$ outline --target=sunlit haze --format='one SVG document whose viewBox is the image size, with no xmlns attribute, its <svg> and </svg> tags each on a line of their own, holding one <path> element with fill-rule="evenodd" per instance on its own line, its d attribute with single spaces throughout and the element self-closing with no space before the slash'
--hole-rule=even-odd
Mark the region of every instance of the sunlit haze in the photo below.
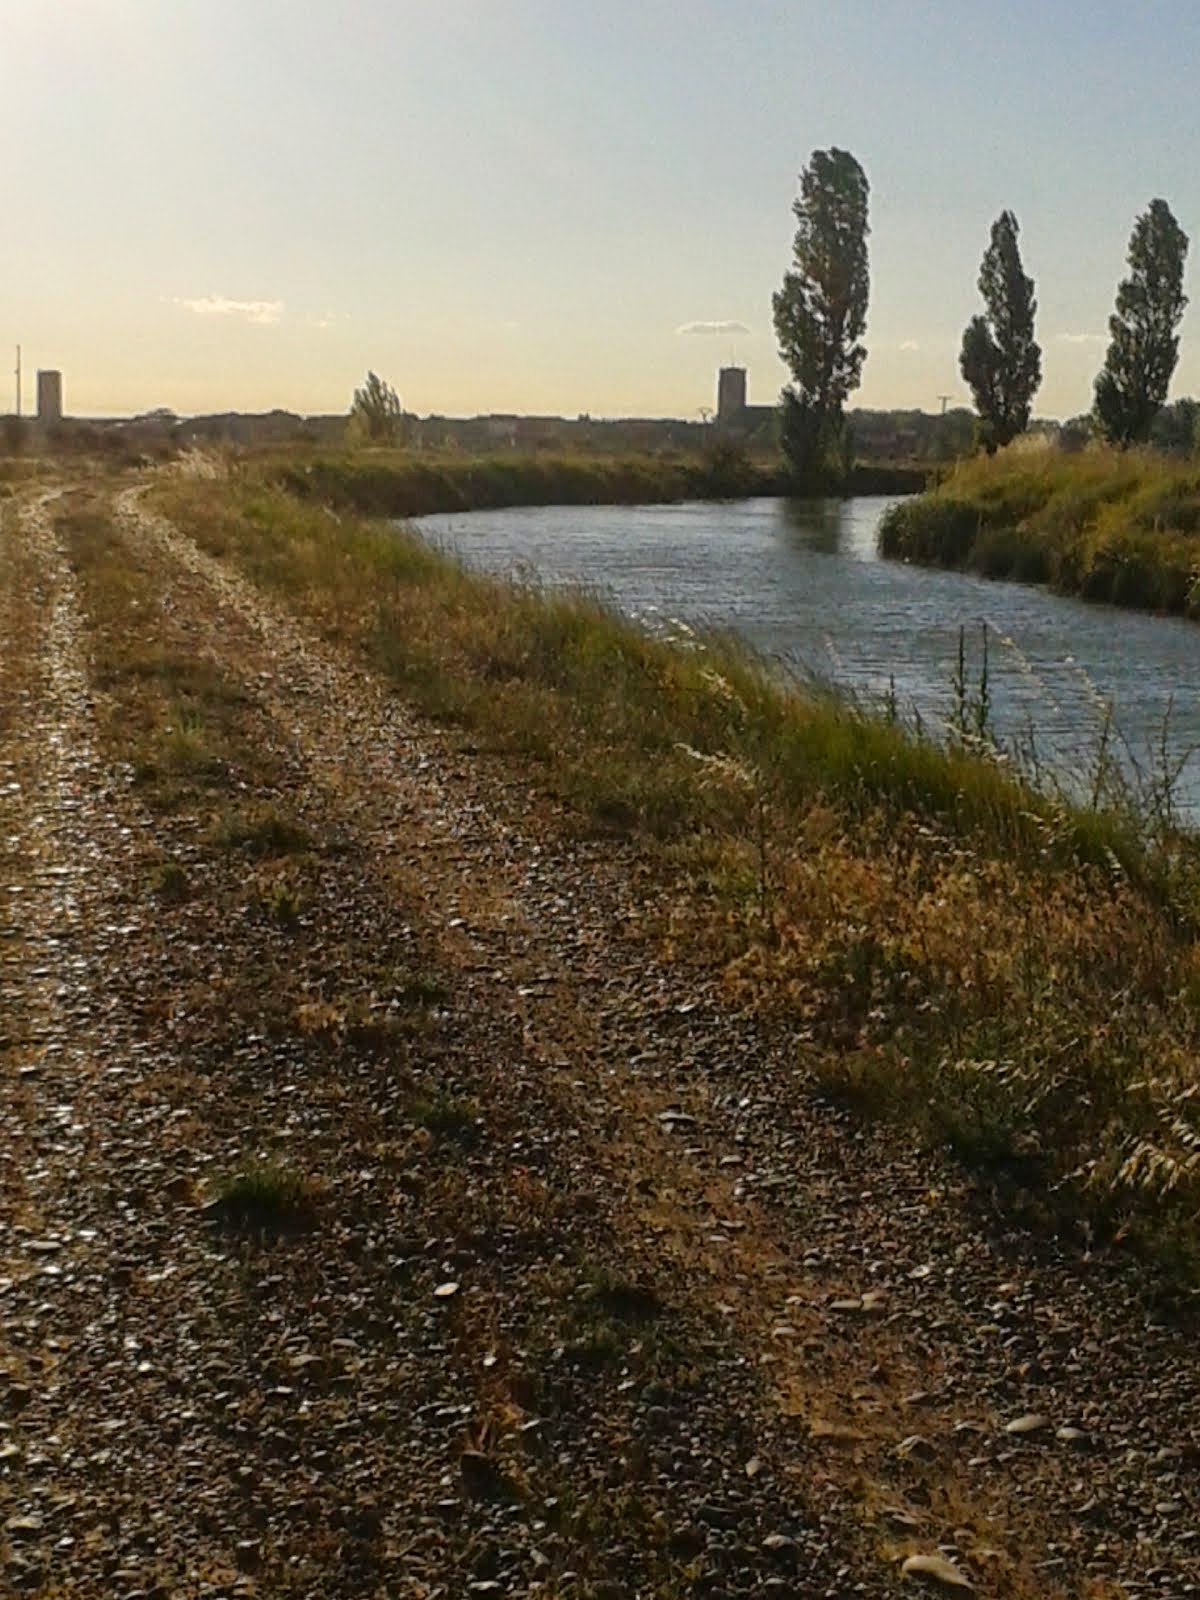
<svg viewBox="0 0 1200 1600">
<path fill-rule="evenodd" d="M 966 404 L 956 358 L 991 220 L 1006 206 L 1018 214 L 1025 265 L 1036 279 L 1045 380 L 1034 411 L 1060 417 L 1086 409 L 1134 214 L 1161 194 L 1191 235 L 1200 224 L 1200 182 L 1193 139 L 1200 12 L 1192 0 L 982 3 L 954 0 L 423 0 L 5 0 L 0 21 L 9 123 L 5 265 L 0 277 L 0 339 L 23 346 L 26 368 L 62 367 L 69 412 L 94 416 L 150 409 L 342 411 L 368 365 L 391 379 L 410 410 L 456 414 L 489 411 L 693 416 L 712 399 L 716 366 L 733 357 L 749 366 L 751 399 L 771 402 L 784 378 L 771 327 L 771 296 L 788 261 L 797 173 L 815 146 L 841 145 L 858 156 L 872 184 L 871 301 L 861 405 L 937 408 L 941 394 Z M 1200 390 L 1200 322 L 1184 326 L 1174 394 Z"/>
</svg>

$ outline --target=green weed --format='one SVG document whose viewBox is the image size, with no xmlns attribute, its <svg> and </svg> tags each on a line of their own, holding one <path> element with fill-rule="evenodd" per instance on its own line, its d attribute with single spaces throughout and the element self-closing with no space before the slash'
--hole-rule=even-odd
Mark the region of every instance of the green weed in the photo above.
<svg viewBox="0 0 1200 1600">
<path fill-rule="evenodd" d="M 446 984 L 432 974 L 408 968 L 404 968 L 389 977 L 385 986 L 398 1005 L 406 1007 L 435 1007 L 445 1004 L 450 997 L 450 992 Z"/>
<path fill-rule="evenodd" d="M 153 868 L 150 875 L 150 884 L 152 892 L 161 899 L 170 904 L 178 904 L 187 899 L 191 888 L 187 872 L 181 864 L 169 859 Z"/>
<path fill-rule="evenodd" d="M 281 927 L 287 928 L 294 926 L 301 916 L 306 902 L 303 893 L 289 882 L 280 880 L 269 885 L 260 895 L 259 902 L 266 915 Z"/>
<path fill-rule="evenodd" d="M 433 1097 L 416 1099 L 408 1108 L 408 1114 L 414 1123 L 440 1139 L 468 1146 L 476 1142 L 479 1134 L 478 1107 L 473 1101 L 458 1099 L 438 1092 Z"/>
<path fill-rule="evenodd" d="M 221 1219 L 233 1225 L 268 1230 L 294 1227 L 311 1220 L 319 1189 L 312 1180 L 284 1164 L 274 1161 L 254 1160 L 222 1183 L 213 1199 L 212 1210 Z"/>
<path fill-rule="evenodd" d="M 218 818 L 211 831 L 213 842 L 223 848 L 239 851 L 253 857 L 270 858 L 306 853 L 316 849 L 315 839 L 303 826 L 271 806 L 260 806 L 242 810 L 227 811 Z"/>
</svg>

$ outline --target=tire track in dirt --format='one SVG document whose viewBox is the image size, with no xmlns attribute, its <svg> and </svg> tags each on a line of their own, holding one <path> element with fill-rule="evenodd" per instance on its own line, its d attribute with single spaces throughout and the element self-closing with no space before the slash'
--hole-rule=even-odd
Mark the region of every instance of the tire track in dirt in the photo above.
<svg viewBox="0 0 1200 1600">
<path fill-rule="evenodd" d="M 0 1586 L 7 1592 L 39 1593 L 55 1576 L 48 1540 L 64 1551 L 75 1546 L 80 1484 L 99 1469 L 106 1430 L 125 1423 L 97 1408 L 93 1372 L 107 1358 L 114 1383 L 133 1407 L 137 1385 L 121 1328 L 122 1276 L 114 1268 L 135 1245 L 140 1229 L 114 1176 L 113 1151 L 139 1139 L 138 1110 L 121 1093 L 133 1065 L 130 1030 L 110 1005 L 112 968 L 139 928 L 127 888 L 138 843 L 117 780 L 98 754 L 78 588 L 52 520 L 59 490 L 26 496 L 9 511 L 0 558 L 4 564 L 3 667 L 0 671 L 0 796 L 3 800 L 0 919 L 3 923 L 2 1012 L 7 1039 L 0 1053 L 4 1204 L 0 1224 L 0 1419 L 0 1459 Z"/>
<path fill-rule="evenodd" d="M 127 835 L 114 821 L 111 785 L 92 741 L 90 695 L 75 582 L 55 534 L 50 510 L 59 492 L 46 490 L 13 509 L 4 551 L 6 603 L 3 691 L 6 729 L 0 757 L 0 790 L 5 800 L 5 910 L 8 924 L 3 1005 L 16 1020 L 17 1037 L 9 1041 L 9 1075 L 28 1120 L 22 1130 L 35 1165 L 39 1145 L 85 1134 L 70 1110 L 76 1090 L 94 1076 L 95 1065 L 73 1036 L 72 1019 L 86 1013 L 104 978 L 89 962 L 89 934 L 112 910 L 106 903 L 114 862 L 128 852 Z"/>
</svg>

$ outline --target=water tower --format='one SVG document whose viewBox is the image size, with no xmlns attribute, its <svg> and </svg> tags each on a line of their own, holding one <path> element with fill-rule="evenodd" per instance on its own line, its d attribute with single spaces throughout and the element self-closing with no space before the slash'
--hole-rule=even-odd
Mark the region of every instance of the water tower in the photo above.
<svg viewBox="0 0 1200 1600">
<path fill-rule="evenodd" d="M 47 428 L 56 426 L 62 422 L 63 416 L 62 389 L 62 373 L 57 370 L 39 370 L 37 374 L 37 418 L 40 425 Z"/>
<path fill-rule="evenodd" d="M 739 420 L 746 409 L 747 399 L 747 374 L 745 368 L 732 366 L 719 369 L 717 400 L 717 419 L 721 424 Z"/>
</svg>

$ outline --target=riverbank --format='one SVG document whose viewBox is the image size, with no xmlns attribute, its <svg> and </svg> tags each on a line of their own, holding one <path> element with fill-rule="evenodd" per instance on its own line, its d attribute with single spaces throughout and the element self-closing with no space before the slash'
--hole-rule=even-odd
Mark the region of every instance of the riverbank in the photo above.
<svg viewBox="0 0 1200 1600">
<path fill-rule="evenodd" d="M 1191 938 L 1198 865 L 1191 839 L 1146 832 L 1129 812 L 1079 807 L 1035 791 L 1004 764 L 963 744 L 945 749 L 833 700 L 787 694 L 728 642 L 685 653 L 650 638 L 586 599 L 538 592 L 468 574 L 414 537 L 337 515 L 278 490 L 178 481 L 161 503 L 203 549 L 230 561 L 330 638 L 364 657 L 427 715 L 504 760 L 591 833 L 632 840 L 678 884 L 678 915 L 663 935 L 690 958 L 716 962 L 731 993 L 801 1027 L 806 1066 L 837 1098 L 917 1127 L 936 1144 L 947 1143 L 1052 1227 L 1087 1225 L 1098 1237 L 1132 1239 L 1180 1282 L 1200 1281 L 1200 1177 L 1191 1062 L 1200 1046 L 1200 993 Z"/>
<path fill-rule="evenodd" d="M 1200 619 L 1200 469 L 1150 452 L 1089 451 L 1076 455 L 1012 450 L 966 462 L 936 489 L 890 509 L 880 529 L 880 549 L 884 555 L 926 564 L 971 570 L 987 576 L 1048 585 L 1065 594 L 1140 609 Z"/>
<path fill-rule="evenodd" d="M 735 447 L 716 447 L 704 456 L 586 456 L 497 454 L 485 457 L 422 456 L 406 452 L 362 451 L 298 461 L 281 460 L 272 474 L 288 492 L 332 507 L 370 516 L 413 518 L 432 514 L 522 506 L 655 504 L 697 499 L 740 499 L 787 496 L 797 491 L 781 461 L 751 459 Z M 858 464 L 842 489 L 845 494 L 915 493 L 925 485 L 924 471 L 904 465 Z"/>
<path fill-rule="evenodd" d="M 711 460 L 682 456 L 588 456 L 496 454 L 484 457 L 422 456 L 404 452 L 363 451 L 280 465 L 278 480 L 287 491 L 325 505 L 370 516 L 410 518 L 439 513 L 518 506 L 667 503 L 692 498 L 783 494 L 785 477 L 778 466 L 753 463 L 739 456 L 716 456 Z"/>
</svg>

